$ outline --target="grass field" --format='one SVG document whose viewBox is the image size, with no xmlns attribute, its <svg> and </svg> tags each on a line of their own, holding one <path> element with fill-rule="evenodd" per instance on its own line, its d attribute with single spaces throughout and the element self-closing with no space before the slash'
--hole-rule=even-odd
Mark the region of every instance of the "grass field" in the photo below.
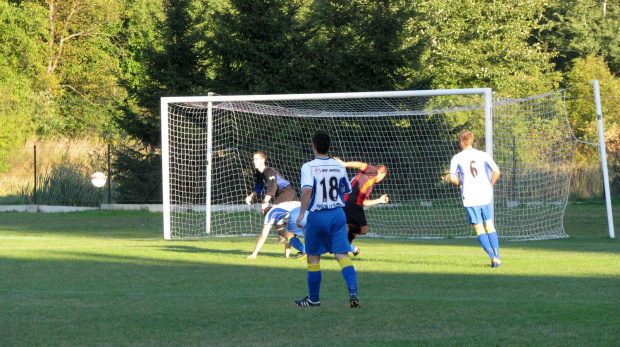
<svg viewBox="0 0 620 347">
<path fill-rule="evenodd" d="M 282 258 L 283 247 L 269 240 L 256 260 L 246 260 L 256 243 L 253 237 L 215 239 L 195 241 L 165 241 L 162 237 L 162 215 L 148 212 L 102 211 L 56 214 L 0 213 L 0 346 L 415 346 L 620 346 L 620 240 L 608 238 L 605 206 L 601 204 L 569 205 L 564 223 L 570 239 L 501 243 L 503 266 L 494 270 L 475 239 L 417 240 L 358 239 L 363 254 L 353 260 L 357 271 L 363 308 L 356 310 L 348 308 L 347 291 L 338 266 L 331 256 L 324 257 L 321 308 L 297 308 L 292 300 L 306 295 L 306 261 Z M 620 233 L 620 208 L 615 200 L 615 229 Z"/>
</svg>

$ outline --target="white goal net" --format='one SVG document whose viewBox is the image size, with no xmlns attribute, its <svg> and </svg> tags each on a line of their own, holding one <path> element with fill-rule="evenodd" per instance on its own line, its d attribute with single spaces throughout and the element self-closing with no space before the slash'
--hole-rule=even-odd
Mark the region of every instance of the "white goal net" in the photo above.
<svg viewBox="0 0 620 347">
<path fill-rule="evenodd" d="M 388 166 L 388 176 L 374 187 L 371 199 L 389 193 L 390 203 L 366 208 L 370 237 L 425 238 L 469 237 L 474 235 L 461 203 L 459 188 L 442 179 L 448 172 L 451 157 L 459 151 L 457 133 L 464 129 L 472 130 L 477 138 L 474 146 L 492 153 L 503 173 L 495 188 L 495 222 L 500 238 L 519 240 L 558 238 L 565 237 L 562 220 L 568 197 L 575 141 L 567 120 L 562 92 L 515 100 L 498 98 L 493 100 L 491 90 L 485 89 L 360 93 L 162 98 L 162 141 L 164 204 L 164 238 L 173 239 L 257 234 L 262 229 L 263 218 L 259 205 L 246 205 L 245 198 L 254 188 L 252 154 L 259 150 L 267 154 L 267 164 L 275 168 L 288 180 L 299 194 L 300 167 L 313 158 L 310 139 L 316 130 L 326 130 L 332 138 L 330 154 L 346 161 L 357 161 Z M 358 172 L 350 169 L 351 178 Z"/>
</svg>

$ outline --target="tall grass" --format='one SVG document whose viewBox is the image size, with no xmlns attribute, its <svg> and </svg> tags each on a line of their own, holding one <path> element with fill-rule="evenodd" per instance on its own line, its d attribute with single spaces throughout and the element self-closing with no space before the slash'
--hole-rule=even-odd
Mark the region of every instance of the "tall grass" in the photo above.
<svg viewBox="0 0 620 347">
<path fill-rule="evenodd" d="M 90 174 L 96 171 L 106 171 L 106 145 L 91 139 L 83 139 L 81 140 L 52 140 L 36 142 L 36 156 L 37 204 L 49 204 L 66 203 L 70 206 L 74 205 L 91 206 L 100 204 L 101 200 L 95 201 L 97 197 L 90 194 L 98 191 L 88 191 L 89 180 Z M 35 144 L 29 144 L 23 147 L 10 149 L 7 163 L 8 171 L 0 173 L 0 204 L 27 204 L 34 203 L 35 157 L 34 150 Z M 88 196 L 84 202 L 77 202 L 88 192 Z M 53 196 L 54 192 L 61 195 Z M 104 191 L 100 190 L 99 194 Z"/>
<path fill-rule="evenodd" d="M 591 199 L 596 198 L 604 197 L 604 188 L 602 168 L 600 163 L 596 164 L 592 164 L 576 163 L 573 169 L 573 174 L 571 180 L 570 199 L 574 201 Z"/>
<path fill-rule="evenodd" d="M 22 195 L 25 201 L 46 205 L 69 206 L 99 206 L 103 201 L 106 192 L 104 189 L 95 187 L 91 184 L 89 171 L 93 169 L 84 169 L 71 164 L 53 165 L 49 172 L 43 174 L 37 177 L 37 188 L 36 192 L 28 186 L 23 190 Z"/>
</svg>

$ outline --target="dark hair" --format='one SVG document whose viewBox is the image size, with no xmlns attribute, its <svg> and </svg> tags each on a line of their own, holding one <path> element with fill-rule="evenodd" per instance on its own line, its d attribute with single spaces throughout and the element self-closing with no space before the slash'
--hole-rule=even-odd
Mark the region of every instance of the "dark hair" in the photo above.
<svg viewBox="0 0 620 347">
<path fill-rule="evenodd" d="M 326 131 L 322 130 L 320 130 L 316 132 L 312 138 L 312 142 L 316 149 L 317 153 L 322 154 L 327 154 L 328 150 L 329 150 L 331 141 L 329 136 Z"/>
</svg>

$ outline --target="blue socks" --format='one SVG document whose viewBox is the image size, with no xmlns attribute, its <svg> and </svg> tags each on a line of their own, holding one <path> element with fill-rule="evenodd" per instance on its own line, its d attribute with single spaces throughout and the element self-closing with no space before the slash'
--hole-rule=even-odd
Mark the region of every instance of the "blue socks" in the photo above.
<svg viewBox="0 0 620 347">
<path fill-rule="evenodd" d="M 494 256 L 494 253 L 490 243 L 490 239 L 489 234 L 483 233 L 477 236 L 480 244 L 484 250 L 489 256 L 491 260 Z M 497 235 L 494 236 L 497 237 Z"/>
<path fill-rule="evenodd" d="M 493 231 L 495 232 L 488 233 L 488 238 L 494 257 L 499 258 L 500 258 L 499 253 L 499 245 L 497 232 Z"/>
<path fill-rule="evenodd" d="M 350 258 L 348 257 L 344 257 L 338 261 L 340 266 L 342 270 L 341 270 L 343 277 L 345 281 L 350 294 L 357 294 L 357 279 L 356 272 Z"/>
<path fill-rule="evenodd" d="M 289 242 L 290 242 L 291 246 L 303 253 L 306 253 L 305 248 L 305 247 L 301 241 L 296 237 L 292 237 Z"/>
<path fill-rule="evenodd" d="M 314 302 L 319 302 L 320 284 L 321 284 L 322 274 L 320 267 L 320 264 L 308 264 L 307 280 L 310 300 Z"/>
</svg>

